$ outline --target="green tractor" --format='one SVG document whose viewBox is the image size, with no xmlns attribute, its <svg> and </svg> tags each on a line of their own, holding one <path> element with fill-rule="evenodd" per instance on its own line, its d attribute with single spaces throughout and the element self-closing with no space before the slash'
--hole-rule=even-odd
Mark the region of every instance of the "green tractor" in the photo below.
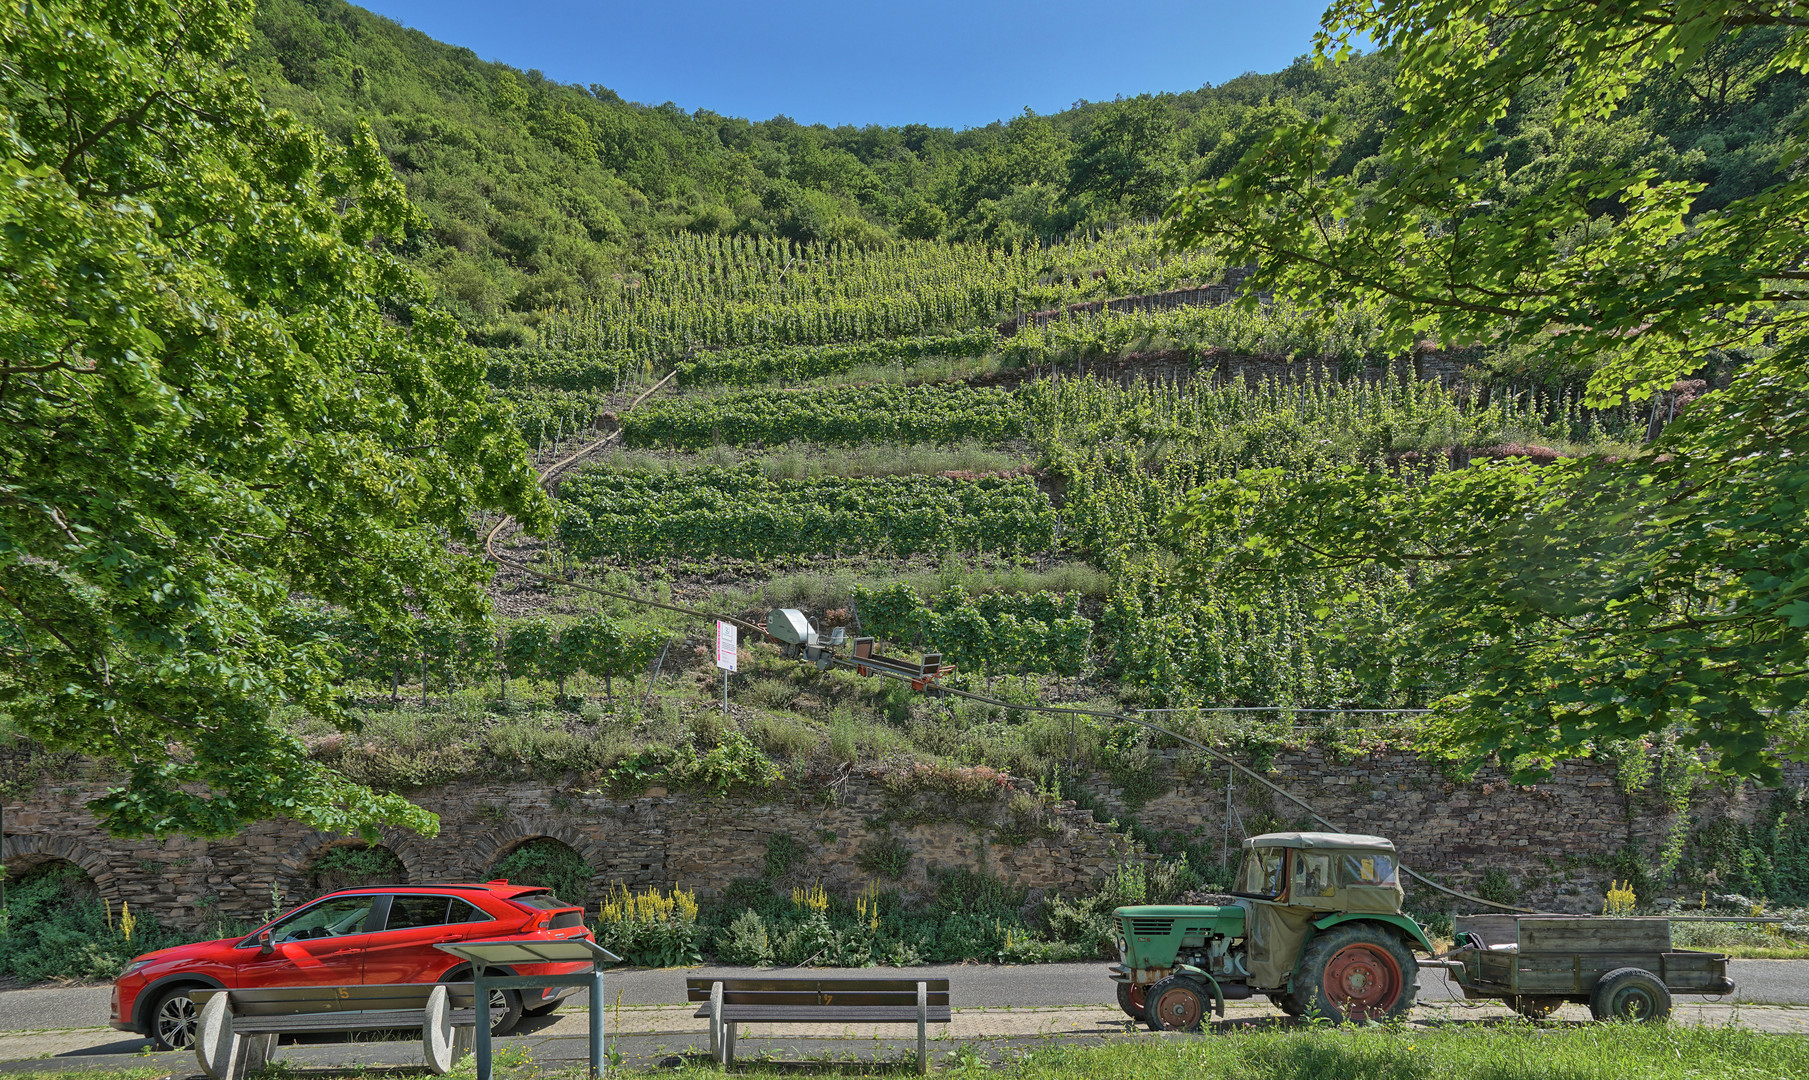
<svg viewBox="0 0 1809 1080">
<path fill-rule="evenodd" d="M 1401 1015 L 1414 1005 L 1419 967 L 1414 951 L 1434 952 L 1421 926 L 1400 911 L 1403 894 L 1393 842 L 1374 836 L 1284 831 L 1245 839 L 1244 856 L 1227 903 L 1217 906 L 1172 905 L 1123 907 L 1114 911 L 1116 941 L 1121 963 L 1112 967 L 1121 1009 L 1156 1030 L 1195 1030 L 1211 1010 L 1222 1018 L 1226 999 L 1246 999 L 1262 993 L 1287 1013 L 1358 1022 Z"/>
</svg>

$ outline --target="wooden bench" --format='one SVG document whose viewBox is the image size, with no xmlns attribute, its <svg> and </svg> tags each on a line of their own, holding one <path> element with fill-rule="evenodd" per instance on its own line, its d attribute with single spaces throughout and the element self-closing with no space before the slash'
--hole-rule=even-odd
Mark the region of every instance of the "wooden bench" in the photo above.
<svg viewBox="0 0 1809 1080">
<path fill-rule="evenodd" d="M 197 1059 L 204 1073 L 213 1080 L 238 1080 L 271 1060 L 282 1034 L 350 1032 L 407 1028 L 420 1028 L 426 1065 L 437 1075 L 445 1075 L 471 1046 L 477 1015 L 471 983 L 282 987 L 235 990 L 197 989 L 188 995 L 199 1009 L 194 1036 Z"/>
<path fill-rule="evenodd" d="M 917 1073 L 927 1073 L 927 1024 L 951 1022 L 948 979 L 790 978 L 785 977 L 722 979 L 703 977 L 686 979 L 687 1002 L 702 1003 L 695 1016 L 709 1019 L 712 1056 L 723 1066 L 733 1060 L 737 1026 L 746 1023 L 776 1023 L 917 1024 Z"/>
</svg>

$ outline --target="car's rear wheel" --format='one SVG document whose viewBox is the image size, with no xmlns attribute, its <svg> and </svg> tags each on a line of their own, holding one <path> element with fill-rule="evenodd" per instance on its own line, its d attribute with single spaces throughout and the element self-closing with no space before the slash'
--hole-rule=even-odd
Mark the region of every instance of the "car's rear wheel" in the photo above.
<svg viewBox="0 0 1809 1080">
<path fill-rule="evenodd" d="M 493 1019 L 491 1034 L 498 1036 L 512 1032 L 524 1014 L 523 1003 L 519 991 L 492 989 L 489 994 L 491 1012 Z M 441 978 L 441 983 L 468 983 L 472 981 L 472 972 L 468 969 L 458 969 Z"/>
<path fill-rule="evenodd" d="M 192 986 L 179 986 L 162 991 L 152 1006 L 149 1019 L 150 1037 L 158 1050 L 183 1050 L 193 1047 L 199 1011 L 189 996 Z"/>
</svg>

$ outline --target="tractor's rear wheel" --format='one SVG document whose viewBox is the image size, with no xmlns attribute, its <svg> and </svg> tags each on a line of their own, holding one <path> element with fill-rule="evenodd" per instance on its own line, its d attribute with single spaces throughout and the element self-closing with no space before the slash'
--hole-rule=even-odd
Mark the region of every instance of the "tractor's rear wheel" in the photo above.
<svg viewBox="0 0 1809 1080">
<path fill-rule="evenodd" d="M 1348 1021 L 1359 1023 L 1402 1015 L 1411 1008 L 1417 995 L 1417 960 L 1393 930 L 1370 922 L 1351 922 L 1335 926 L 1311 940 L 1304 951 L 1291 998 L 1304 1014 L 1311 1013 L 1337 1023 Z"/>
<path fill-rule="evenodd" d="M 1152 1030 L 1197 1031 L 1211 1008 L 1211 1001 L 1201 987 L 1190 979 L 1169 975 L 1147 990 L 1145 1018 Z"/>
<path fill-rule="evenodd" d="M 1126 1015 L 1139 1022 L 1145 1021 L 1146 987 L 1128 982 L 1118 982 L 1117 987 L 1117 1000 L 1120 1008 Z"/>
<path fill-rule="evenodd" d="M 1300 1016 L 1302 1009 L 1295 1003 L 1291 994 L 1285 993 L 1268 994 L 1268 996 L 1272 1003 L 1284 1012 L 1291 1016 Z"/>
</svg>

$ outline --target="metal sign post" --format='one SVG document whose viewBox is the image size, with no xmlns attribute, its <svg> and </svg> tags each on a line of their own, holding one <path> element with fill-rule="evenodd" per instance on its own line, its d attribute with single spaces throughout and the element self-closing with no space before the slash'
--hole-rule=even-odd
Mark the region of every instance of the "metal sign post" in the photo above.
<svg viewBox="0 0 1809 1080">
<path fill-rule="evenodd" d="M 594 1080 L 602 1073 L 605 1057 L 604 1018 L 604 965 L 618 962 L 622 959 L 584 936 L 552 941 L 503 940 L 435 944 L 437 948 L 467 961 L 472 965 L 474 1001 L 478 1012 L 474 1035 L 477 1080 L 492 1080 L 492 1048 L 489 997 L 490 991 L 577 987 L 589 990 L 589 1076 Z M 519 976 L 511 975 L 489 976 L 488 968 L 520 964 L 573 963 L 589 963 L 592 970 L 568 975 Z"/>
<path fill-rule="evenodd" d="M 722 708 L 724 713 L 728 713 L 728 687 L 729 673 L 737 670 L 738 648 L 736 627 L 731 623 L 719 620 L 716 624 L 716 665 L 723 671 L 723 695 Z"/>
</svg>

